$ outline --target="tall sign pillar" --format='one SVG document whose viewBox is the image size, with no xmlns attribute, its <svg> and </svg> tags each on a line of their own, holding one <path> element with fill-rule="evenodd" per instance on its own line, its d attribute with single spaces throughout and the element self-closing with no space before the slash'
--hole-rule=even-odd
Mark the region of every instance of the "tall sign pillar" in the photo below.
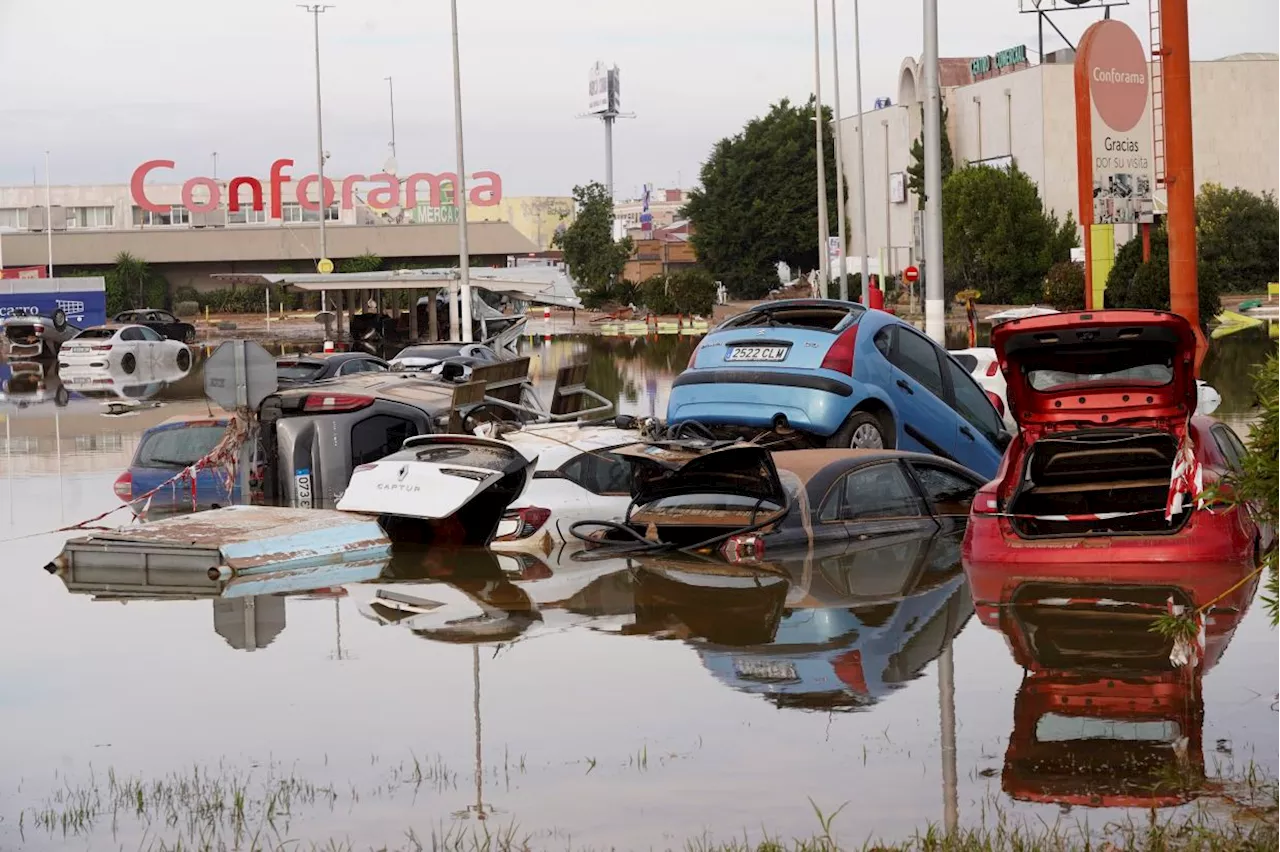
<svg viewBox="0 0 1280 852">
<path fill-rule="evenodd" d="M 1079 215 L 1085 234 L 1086 308 L 1093 310 L 1105 308 L 1105 285 L 1115 257 L 1115 225 L 1152 221 L 1153 146 L 1149 100 L 1150 80 L 1146 54 L 1137 36 L 1127 25 L 1115 20 L 1102 20 L 1091 25 L 1080 41 L 1074 67 Z"/>
</svg>

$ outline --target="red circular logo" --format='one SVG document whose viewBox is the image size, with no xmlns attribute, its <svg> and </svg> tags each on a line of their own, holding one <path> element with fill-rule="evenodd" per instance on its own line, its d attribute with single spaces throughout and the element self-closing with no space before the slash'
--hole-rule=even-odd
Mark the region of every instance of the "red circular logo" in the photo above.
<svg viewBox="0 0 1280 852">
<path fill-rule="evenodd" d="M 903 271 L 903 277 L 907 282 L 912 283 L 918 280 L 919 276 L 919 270 L 914 266 L 908 266 Z"/>
<path fill-rule="evenodd" d="M 1095 106 L 1104 123 L 1113 131 L 1126 132 L 1132 129 L 1142 117 L 1146 108 L 1149 83 L 1149 70 L 1145 53 L 1139 40 L 1132 30 L 1121 22 L 1112 20 L 1100 23 L 1089 48 L 1088 65 L 1091 95 Z"/>
</svg>

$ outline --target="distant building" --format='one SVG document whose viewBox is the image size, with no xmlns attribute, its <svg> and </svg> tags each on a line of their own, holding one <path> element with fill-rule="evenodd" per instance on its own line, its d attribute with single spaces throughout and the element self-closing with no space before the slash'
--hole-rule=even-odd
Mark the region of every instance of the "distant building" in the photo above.
<svg viewBox="0 0 1280 852">
<path fill-rule="evenodd" d="M 644 232 L 634 229 L 628 230 L 634 244 L 631 257 L 624 266 L 623 278 L 636 283 L 658 274 L 667 274 L 695 266 L 697 261 L 690 238 L 691 234 L 691 223 L 687 220 L 677 220 L 666 227 L 655 229 L 649 237 Z"/>
<path fill-rule="evenodd" d="M 652 229 L 666 228 L 680 217 L 680 211 L 688 201 L 688 191 L 681 189 L 654 189 L 650 191 L 649 212 L 652 217 Z M 640 227 L 644 204 L 642 197 L 616 202 L 614 206 L 615 218 L 623 222 L 628 231 Z"/>
</svg>

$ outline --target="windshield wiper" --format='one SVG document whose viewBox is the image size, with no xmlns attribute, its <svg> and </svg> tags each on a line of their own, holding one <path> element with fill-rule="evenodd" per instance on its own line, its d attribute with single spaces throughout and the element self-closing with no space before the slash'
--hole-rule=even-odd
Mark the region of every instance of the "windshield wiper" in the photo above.
<svg viewBox="0 0 1280 852">
<path fill-rule="evenodd" d="M 166 459 L 156 458 L 148 459 L 148 464 L 155 464 L 180 467 L 184 468 L 189 466 L 195 462 L 193 461 L 186 461 Z"/>
</svg>

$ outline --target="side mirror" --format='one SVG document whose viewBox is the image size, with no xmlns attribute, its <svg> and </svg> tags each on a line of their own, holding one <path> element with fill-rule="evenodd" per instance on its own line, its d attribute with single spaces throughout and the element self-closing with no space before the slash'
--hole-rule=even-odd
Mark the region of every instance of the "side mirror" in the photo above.
<svg viewBox="0 0 1280 852">
<path fill-rule="evenodd" d="M 987 389 L 986 395 L 1002 418 L 1006 412 L 1004 401 L 1000 396 L 1000 395 L 993 391 Z"/>
</svg>

